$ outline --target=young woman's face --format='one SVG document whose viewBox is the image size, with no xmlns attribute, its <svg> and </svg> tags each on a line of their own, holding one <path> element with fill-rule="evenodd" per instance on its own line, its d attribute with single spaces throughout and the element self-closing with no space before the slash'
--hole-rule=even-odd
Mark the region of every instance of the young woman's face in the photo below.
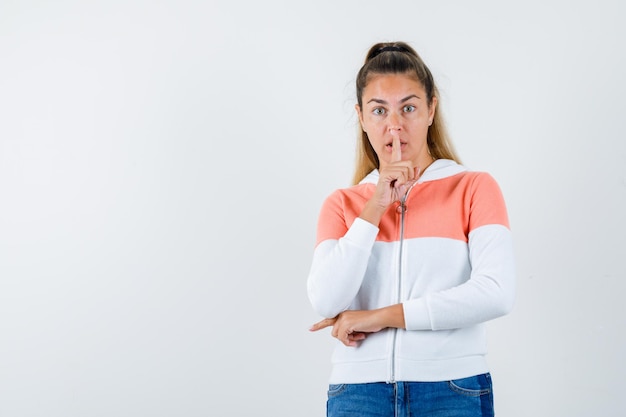
<svg viewBox="0 0 626 417">
<path fill-rule="evenodd" d="M 384 74 L 373 76 L 363 90 L 362 103 L 363 108 L 356 106 L 362 128 L 367 134 L 370 142 L 380 161 L 380 168 L 391 162 L 393 133 L 400 137 L 402 160 L 411 160 L 415 166 L 424 168 L 432 162 L 427 145 L 427 135 L 428 129 L 433 119 L 436 106 L 436 97 L 428 106 L 426 94 L 420 82 L 404 74 Z"/>
</svg>

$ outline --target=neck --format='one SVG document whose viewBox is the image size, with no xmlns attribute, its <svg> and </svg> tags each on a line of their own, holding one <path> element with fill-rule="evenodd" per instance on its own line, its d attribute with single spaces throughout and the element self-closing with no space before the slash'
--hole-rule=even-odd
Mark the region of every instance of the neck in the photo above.
<svg viewBox="0 0 626 417">
<path fill-rule="evenodd" d="M 435 160 L 429 153 L 426 158 L 425 158 L 416 165 L 418 167 L 419 171 L 419 176 L 421 176 L 426 170 Z"/>
</svg>

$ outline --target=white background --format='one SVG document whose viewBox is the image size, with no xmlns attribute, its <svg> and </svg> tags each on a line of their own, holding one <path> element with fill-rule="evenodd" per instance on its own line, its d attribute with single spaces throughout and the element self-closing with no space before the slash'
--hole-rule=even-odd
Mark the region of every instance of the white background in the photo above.
<svg viewBox="0 0 626 417">
<path fill-rule="evenodd" d="M 499 182 L 507 200 L 516 249 L 518 290 L 514 313 L 490 323 L 490 363 L 494 377 L 496 409 L 499 417 L 616 416 L 626 413 L 622 390 L 626 351 L 624 306 L 626 237 L 625 38 L 625 6 L 619 1 L 427 1 L 196 2 L 188 0 L 132 1 L 1 1 L 0 6 L 0 413 L 1 417 L 146 416 L 323 416 L 332 340 L 328 332 L 310 334 L 307 327 L 316 320 L 305 293 L 319 206 L 332 189 L 350 185 L 356 134 L 354 78 L 368 48 L 377 41 L 404 40 L 416 48 L 430 67 L 442 90 L 442 107 L 461 158 L 470 169 L 489 171 Z"/>
</svg>

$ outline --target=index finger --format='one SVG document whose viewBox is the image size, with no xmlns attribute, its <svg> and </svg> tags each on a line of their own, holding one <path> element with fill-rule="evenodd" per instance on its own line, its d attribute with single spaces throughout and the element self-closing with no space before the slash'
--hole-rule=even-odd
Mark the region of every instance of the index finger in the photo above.
<svg viewBox="0 0 626 417">
<path fill-rule="evenodd" d="M 393 139 L 392 142 L 392 155 L 391 162 L 398 162 L 402 160 L 401 145 L 401 144 L 398 132 L 392 132 Z"/>
<path fill-rule="evenodd" d="M 311 331 L 316 331 L 331 326 L 333 326 L 337 319 L 333 318 L 326 318 L 312 325 L 309 329 Z"/>
</svg>

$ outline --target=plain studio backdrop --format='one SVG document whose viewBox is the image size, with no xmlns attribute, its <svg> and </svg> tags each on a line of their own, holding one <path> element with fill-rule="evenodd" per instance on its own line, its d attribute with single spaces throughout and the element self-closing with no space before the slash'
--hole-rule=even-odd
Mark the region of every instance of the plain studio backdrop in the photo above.
<svg viewBox="0 0 626 417">
<path fill-rule="evenodd" d="M 515 244 L 518 279 L 515 311 L 489 324 L 489 361 L 494 379 L 496 411 L 501 417 L 618 416 L 626 414 L 622 391 L 626 349 L 624 304 L 626 183 L 624 3 L 617 1 L 436 2 L 394 1 L 226 2 L 177 0 L 145 1 L 1 1 L 0 6 L 0 417 L 170 416 L 323 416 L 333 343 L 329 330 L 312 334 L 306 329 L 318 319 L 308 303 L 305 284 L 314 244 L 317 215 L 323 199 L 336 188 L 350 185 L 356 136 L 354 79 L 368 48 L 377 41 L 405 40 L 415 47 L 432 70 L 442 92 L 441 105 L 462 160 L 470 169 L 488 171 L 498 180 L 507 201 Z"/>
</svg>

